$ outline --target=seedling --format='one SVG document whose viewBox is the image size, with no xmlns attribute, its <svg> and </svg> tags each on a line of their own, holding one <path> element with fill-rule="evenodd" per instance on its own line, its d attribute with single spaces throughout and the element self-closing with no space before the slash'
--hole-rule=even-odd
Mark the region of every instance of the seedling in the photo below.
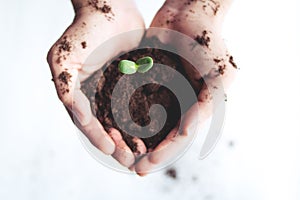
<svg viewBox="0 0 300 200">
<path fill-rule="evenodd" d="M 147 56 L 139 59 L 135 62 L 128 60 L 121 60 L 118 66 L 120 72 L 124 74 L 133 74 L 137 72 L 141 73 L 145 73 L 150 70 L 153 66 L 153 60 L 152 58 Z"/>
</svg>

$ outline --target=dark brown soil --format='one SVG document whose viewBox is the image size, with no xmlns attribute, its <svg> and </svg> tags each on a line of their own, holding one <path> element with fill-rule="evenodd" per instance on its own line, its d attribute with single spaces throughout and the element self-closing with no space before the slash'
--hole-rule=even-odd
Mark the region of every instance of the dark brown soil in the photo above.
<svg viewBox="0 0 300 200">
<path fill-rule="evenodd" d="M 59 44 L 59 53 L 62 53 L 60 52 L 65 51 L 70 52 L 71 50 L 71 45 L 69 41 L 67 40 L 67 36 L 64 36 L 62 40 Z"/>
<path fill-rule="evenodd" d="M 173 179 L 177 179 L 177 171 L 173 168 L 171 168 L 166 171 L 166 175 Z"/>
<path fill-rule="evenodd" d="M 102 1 L 104 2 L 97 0 L 88 0 L 88 5 L 92 7 L 94 11 L 95 9 L 97 13 L 98 12 L 99 12 L 103 14 L 104 14 L 104 15 L 107 19 L 109 21 L 113 20 L 114 12 L 113 14 L 112 7 L 106 3 L 108 2 L 106 1 Z"/>
<path fill-rule="evenodd" d="M 229 61 L 233 67 L 237 69 L 237 66 L 235 62 L 234 61 L 233 56 L 230 56 L 229 59 Z"/>
<path fill-rule="evenodd" d="M 100 0 L 89 0 L 88 3 L 88 4 L 97 10 L 98 10 L 104 13 L 108 13 L 111 12 L 111 8 L 110 6 L 106 4 L 106 1 L 102 2 L 105 4 L 102 6 L 100 6 L 100 3 L 103 4 L 100 2 L 98 1 Z"/>
<path fill-rule="evenodd" d="M 209 47 L 210 39 L 210 37 L 206 35 L 208 34 L 206 30 L 205 29 L 202 33 L 202 36 L 197 35 L 195 39 L 200 45 L 204 46 Z"/>
<path fill-rule="evenodd" d="M 148 48 L 140 49 L 124 54 L 116 59 L 110 64 L 109 64 L 104 73 L 102 69 L 98 71 L 82 84 L 82 89 L 89 99 L 94 113 L 107 131 L 112 127 L 118 129 L 121 133 L 125 141 L 134 152 L 136 152 L 136 144 L 132 141 L 133 137 L 120 129 L 117 125 L 112 115 L 111 104 L 111 97 L 114 88 L 119 79 L 123 76 L 131 76 L 129 75 L 124 75 L 118 71 L 118 63 L 123 59 L 135 61 L 140 58 L 146 56 L 151 56 L 156 64 L 158 63 L 166 65 L 178 71 L 184 75 L 183 69 L 179 57 L 172 53 L 158 49 Z M 159 104 L 163 106 L 167 113 L 167 119 L 165 124 L 162 124 L 162 116 L 158 115 L 154 118 L 154 126 L 164 127 L 157 134 L 151 137 L 142 139 L 149 151 L 156 147 L 176 125 L 181 116 L 180 107 L 178 100 L 172 92 L 164 86 L 152 83 L 144 85 L 136 90 L 132 96 L 130 97 L 129 110 L 132 119 L 137 125 L 144 126 L 150 124 L 149 109 L 153 104 Z M 151 70 L 146 73 L 150 73 L 151 78 L 146 81 L 154 82 L 150 79 L 159 76 L 164 82 L 176 81 L 174 74 L 164 72 L 155 64 L 154 65 Z M 137 127 L 130 123 L 131 120 L 126 118 L 123 110 L 119 110 L 117 114 L 129 130 L 137 132 L 139 131 Z M 124 91 L 132 87 L 136 84 L 134 80 L 128 79 L 126 77 L 126 84 L 123 85 Z M 128 107 L 121 98 L 118 102 L 123 105 L 124 103 L 124 109 Z M 154 127 L 150 127 L 150 131 L 157 129 Z M 192 105 L 193 101 L 189 104 Z M 126 94 L 124 93 L 124 99 Z"/>
<path fill-rule="evenodd" d="M 84 49 L 88 46 L 87 45 L 86 41 L 85 41 L 81 43 L 83 49 Z"/>
<path fill-rule="evenodd" d="M 69 81 L 70 81 L 72 76 L 67 71 L 63 71 L 63 72 L 59 74 L 58 79 L 65 84 L 68 85 Z"/>
</svg>

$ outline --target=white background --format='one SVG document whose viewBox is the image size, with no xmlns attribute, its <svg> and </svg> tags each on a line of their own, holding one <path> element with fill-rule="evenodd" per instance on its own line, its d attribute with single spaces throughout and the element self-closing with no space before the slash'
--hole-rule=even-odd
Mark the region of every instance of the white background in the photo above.
<svg viewBox="0 0 300 200">
<path fill-rule="evenodd" d="M 81 144 L 64 108 L 57 98 L 45 58 L 49 48 L 73 19 L 73 11 L 69 0 L 42 0 L 8 1 L 1 0 L 0 21 L 1 28 L 0 37 L 0 50 L 2 74 L 0 88 L 1 93 L 0 116 L 1 123 L 0 140 L 0 199 L 49 199 L 53 200 L 78 199 L 173 199 L 242 200 L 300 200 L 300 194 L 300 105 L 300 70 L 299 57 L 300 49 L 299 30 L 300 8 L 299 0 L 288 0 L 284 1 L 274 0 L 255 1 L 236 0 L 226 19 L 224 26 L 224 37 L 229 48 L 240 68 L 238 76 L 228 93 L 227 115 L 222 138 L 214 152 L 205 161 L 199 161 L 197 157 L 199 150 L 195 144 L 185 156 L 174 165 L 178 172 L 178 180 L 172 180 L 161 172 L 142 178 L 136 176 L 117 173 L 97 163 L 86 151 Z M 137 0 L 148 24 L 161 4 L 162 0 Z M 231 141 L 235 144 L 232 148 L 228 146 Z"/>
</svg>

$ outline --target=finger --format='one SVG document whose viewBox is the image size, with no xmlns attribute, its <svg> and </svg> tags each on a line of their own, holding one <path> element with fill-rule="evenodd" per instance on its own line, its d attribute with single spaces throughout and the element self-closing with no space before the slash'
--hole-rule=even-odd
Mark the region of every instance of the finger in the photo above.
<svg viewBox="0 0 300 200">
<path fill-rule="evenodd" d="M 147 150 L 145 145 L 143 141 L 135 136 L 132 140 L 134 144 L 135 142 L 135 150 L 133 153 L 132 151 L 123 139 L 121 133 L 116 129 L 112 128 L 109 130 L 109 134 L 113 140 L 116 146 L 116 147 L 115 151 L 112 156 L 117 160 L 119 161 L 119 163 L 126 167 L 127 167 L 132 171 L 134 171 L 134 165 L 135 159 L 139 159 L 139 157 L 146 153 Z"/>
<path fill-rule="evenodd" d="M 80 89 L 80 83 L 78 79 L 78 69 L 80 69 L 80 64 L 72 64 L 67 59 L 63 63 L 62 61 L 63 67 L 57 64 L 54 58 L 57 56 L 51 55 L 52 59 L 48 60 L 50 65 L 53 78 L 57 92 L 59 97 L 62 102 L 74 116 L 76 126 L 87 136 L 91 143 L 106 154 L 110 154 L 114 152 L 114 144 L 110 137 L 107 134 L 99 122 L 93 115 L 91 111 L 90 102 Z M 55 49 L 56 53 L 60 51 L 59 49 Z"/>
<path fill-rule="evenodd" d="M 181 147 L 186 141 L 188 139 L 187 136 L 182 136 L 178 135 L 178 126 L 176 126 L 167 136 L 154 150 L 154 151 L 149 153 L 136 163 L 135 168 L 136 173 L 141 176 L 144 176 L 148 174 L 153 170 L 158 167 L 163 167 L 163 165 L 168 163 L 169 159 L 169 158 L 173 157 L 170 155 L 176 155 L 178 154 Z M 159 156 L 152 156 L 155 154 L 159 154 Z"/>
<path fill-rule="evenodd" d="M 184 151 L 187 146 L 192 142 L 193 138 L 195 135 L 195 133 L 191 134 L 182 134 L 179 131 L 178 127 L 175 127 L 169 134 L 164 141 L 157 146 L 154 150 L 154 151 L 149 154 L 149 159 L 151 163 L 162 166 L 164 164 L 166 164 L 173 159 L 181 155 Z"/>
<path fill-rule="evenodd" d="M 147 152 L 147 148 L 144 143 L 140 138 L 136 137 L 134 137 L 132 141 L 136 144 L 135 145 L 136 150 L 134 152 L 135 157 L 137 158 L 142 155 L 146 153 Z"/>
<path fill-rule="evenodd" d="M 142 158 L 146 156 L 147 148 L 143 141 L 141 139 L 137 138 L 136 138 L 137 140 L 135 141 L 137 145 L 136 145 L 138 150 L 141 152 L 137 154 L 138 153 L 134 153 L 135 157 L 135 163 L 132 164 L 129 168 L 130 171 L 136 172 L 136 163 L 139 163 Z"/>
<path fill-rule="evenodd" d="M 112 155 L 118 162 L 124 166 L 129 168 L 134 162 L 135 161 L 135 157 L 133 153 L 123 139 L 121 133 L 117 130 L 113 128 L 112 127 L 109 131 L 109 134 L 113 140 L 116 146 L 114 153 Z"/>
<path fill-rule="evenodd" d="M 76 125 L 95 147 L 107 155 L 111 155 L 115 150 L 115 145 L 111 138 L 108 135 L 102 126 L 99 122 L 94 116 L 89 123 L 85 125 L 81 125 L 81 124 L 75 122 Z"/>
<path fill-rule="evenodd" d="M 205 84 L 201 89 L 198 96 L 198 102 L 197 102 L 186 112 L 182 121 L 182 132 L 184 133 L 188 132 L 188 130 L 197 125 L 201 127 L 212 114 L 217 107 L 222 101 L 226 101 L 226 96 L 224 92 L 225 87 L 220 88 L 216 87 L 217 83 L 217 81 L 213 82 L 214 78 L 210 78 L 212 79 L 206 79 L 207 85 Z"/>
<path fill-rule="evenodd" d="M 105 154 L 110 155 L 111 155 L 114 150 L 111 149 L 113 145 L 111 145 L 111 142 L 105 145 L 106 141 L 111 141 L 111 138 L 107 137 L 107 135 L 102 126 L 98 121 L 98 120 L 94 118 L 90 124 L 90 125 L 85 126 L 81 126 L 76 118 L 72 112 L 72 111 L 65 107 L 68 113 L 74 124 L 89 138 L 91 138 L 90 141 L 94 146 L 100 150 L 102 150 Z M 93 132 L 99 132 L 100 134 L 99 134 L 92 136 Z M 101 131 L 93 131 L 91 130 L 96 130 L 98 129 Z M 101 132 L 105 132 L 104 133 L 102 136 L 101 133 Z M 101 138 L 104 137 L 105 137 L 105 139 Z M 104 149 L 108 149 L 107 151 Z"/>
<path fill-rule="evenodd" d="M 64 104 L 71 112 L 76 120 L 74 121 L 76 126 L 83 132 L 93 145 L 104 153 L 110 155 L 115 151 L 115 145 L 114 143 L 102 126 L 99 121 L 92 113 L 89 100 L 87 98 L 78 87 L 72 90 L 72 85 L 69 85 L 70 89 L 69 93 L 61 94 L 62 95 L 61 99 Z M 70 102 L 69 98 L 71 100 L 71 104 Z"/>
<path fill-rule="evenodd" d="M 133 172 L 135 172 L 135 165 L 133 163 L 128 169 Z"/>
<path fill-rule="evenodd" d="M 139 176 L 145 176 L 150 173 L 153 168 L 154 168 L 155 164 L 151 163 L 148 156 L 143 156 L 145 157 L 142 157 L 140 161 L 134 166 L 136 168 L 134 168 L 136 172 Z"/>
<path fill-rule="evenodd" d="M 137 163 L 136 162 L 135 169 L 136 173 L 141 176 L 144 176 L 150 173 L 155 169 L 164 167 L 164 166 L 169 164 L 170 162 L 171 161 L 175 159 L 183 153 L 185 149 L 192 141 L 195 134 L 180 134 L 178 125 L 168 134 L 168 135 L 154 150 L 154 151 L 149 153 L 145 156 Z"/>
</svg>

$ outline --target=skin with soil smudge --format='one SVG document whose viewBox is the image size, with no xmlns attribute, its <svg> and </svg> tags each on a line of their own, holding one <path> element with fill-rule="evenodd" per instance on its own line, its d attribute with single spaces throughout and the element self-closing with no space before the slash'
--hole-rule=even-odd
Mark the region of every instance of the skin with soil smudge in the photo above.
<svg viewBox="0 0 300 200">
<path fill-rule="evenodd" d="M 104 14 L 104 15 L 107 19 L 109 21 L 113 20 L 113 16 L 115 16 L 112 10 L 112 7 L 111 6 L 107 4 L 107 1 L 91 0 L 89 0 L 88 3 L 88 5 L 92 7 L 96 12 L 100 12 L 100 13 Z"/>
<path fill-rule="evenodd" d="M 210 37 L 206 35 L 208 34 L 206 30 L 205 29 L 202 33 L 202 36 L 196 36 L 195 40 L 202 46 L 207 46 L 205 47 L 209 48 Z"/>
<path fill-rule="evenodd" d="M 71 76 L 72 78 L 71 74 L 69 74 L 66 70 L 64 71 L 63 72 L 59 74 L 58 79 L 60 82 L 60 90 L 62 95 L 66 94 L 64 93 L 69 93 L 69 89 L 68 87 L 70 80 L 71 82 Z"/>
</svg>

